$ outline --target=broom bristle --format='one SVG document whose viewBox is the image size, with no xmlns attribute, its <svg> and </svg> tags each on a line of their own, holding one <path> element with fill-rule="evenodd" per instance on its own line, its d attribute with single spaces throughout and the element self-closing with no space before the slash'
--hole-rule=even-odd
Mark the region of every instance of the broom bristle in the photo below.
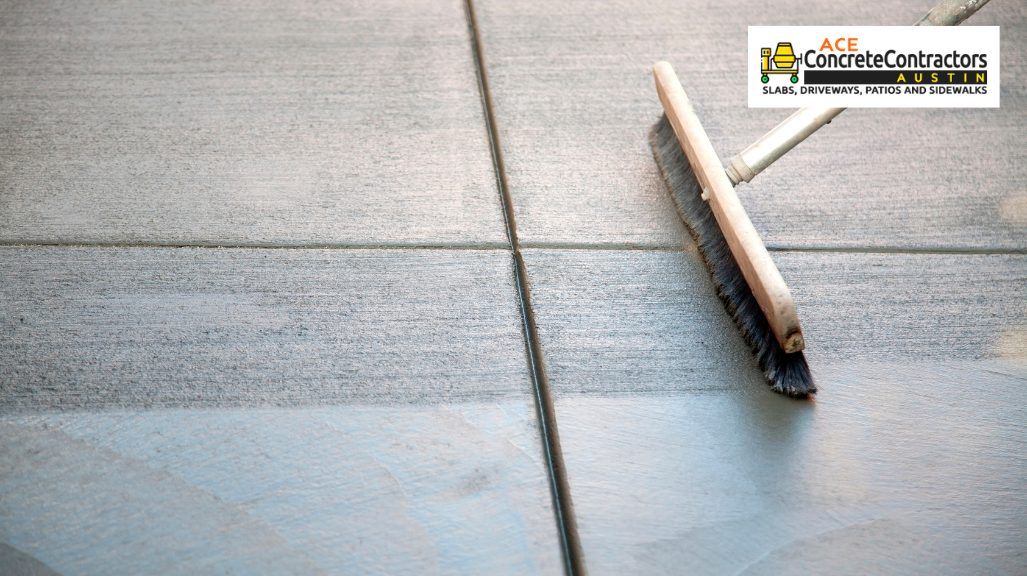
<svg viewBox="0 0 1027 576">
<path fill-rule="evenodd" d="M 780 346 L 733 256 L 722 232 L 707 202 L 701 198 L 700 186 L 665 114 L 650 132 L 650 142 L 655 158 L 668 185 L 680 215 L 695 240 L 723 303 L 735 322 L 774 391 L 795 397 L 806 397 L 816 392 L 810 369 L 802 352 L 786 353 Z"/>
</svg>

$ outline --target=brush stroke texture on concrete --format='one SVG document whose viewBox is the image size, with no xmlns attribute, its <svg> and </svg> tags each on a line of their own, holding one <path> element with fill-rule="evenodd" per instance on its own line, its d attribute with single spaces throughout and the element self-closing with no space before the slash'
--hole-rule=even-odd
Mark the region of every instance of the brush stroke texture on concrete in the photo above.
<svg viewBox="0 0 1027 576">
<path fill-rule="evenodd" d="M 756 386 L 763 381 L 745 345 L 717 297 L 705 268 L 695 252 L 671 252 L 527 249 L 526 253 L 535 312 L 552 385 L 558 394 L 593 393 L 646 393 L 669 390 L 698 392 Z M 811 366 L 839 359 L 866 362 L 972 360 L 994 358 L 1027 361 L 1027 255 L 840 254 L 787 252 L 773 254 L 798 303 Z"/>
<path fill-rule="evenodd" d="M 505 236 L 463 5 L 461 0 L 401 2 L 104 2 L 77 0 L 5 3 L 0 27 L 0 241 L 285 244 L 505 243 Z"/>
<path fill-rule="evenodd" d="M 0 22 L 0 243 L 333 244 L 334 250 L 54 247 L 0 247 L 0 573 L 19 568 L 66 573 L 559 573 L 561 561 L 508 250 L 425 250 L 444 243 L 505 248 L 505 235 L 462 2 L 52 2 L 7 2 Z M 815 403 L 795 402 L 770 394 L 723 310 L 690 246 L 645 141 L 660 112 L 648 68 L 660 57 L 677 64 L 717 149 L 727 158 L 787 113 L 745 109 L 743 67 L 746 24 L 885 24 L 913 22 L 934 2 L 904 2 L 889 8 L 838 2 L 725 3 L 476 1 L 522 243 L 656 248 L 664 250 L 528 250 L 525 256 L 587 563 L 594 573 L 1027 573 L 1024 410 L 1027 373 L 1027 263 L 1022 255 L 774 253 L 798 299 L 822 393 Z M 850 111 L 740 192 L 764 238 L 776 246 L 888 246 L 1024 250 L 1026 246 L 1024 4 L 993 1 L 972 22 L 1003 25 L 1003 109 L 991 111 Z M 338 249 L 416 243 L 418 250 Z"/>
<path fill-rule="evenodd" d="M 496 402 L 429 406 L 342 406 L 294 409 L 169 410 L 1 416 L 0 427 L 0 539 L 63 574 L 93 574 L 559 574 L 562 563 L 531 397 Z"/>
<path fill-rule="evenodd" d="M 646 133 L 662 112 L 651 80 L 651 64 L 663 58 L 674 64 L 720 157 L 728 159 L 787 116 L 791 111 L 746 108 L 746 26 L 751 25 L 897 25 L 914 23 L 934 2 L 903 2 L 884 7 L 874 3 L 782 1 L 772 5 L 742 1 L 691 3 L 664 1 L 652 3 L 531 0 L 526 2 L 478 1 L 491 86 L 522 240 L 526 244 L 556 243 L 680 245 L 680 232 L 646 141 Z M 1027 3 L 993 1 L 967 23 L 1001 26 L 1002 82 L 1000 110 L 850 110 L 738 192 L 766 243 L 779 246 L 863 246 L 1027 248 L 1027 145 Z"/>
<path fill-rule="evenodd" d="M 0 381 L 0 542 L 39 562 L 63 573 L 325 573 L 512 574 L 559 573 L 562 563 L 513 282 L 511 257 L 508 251 L 5 247 L 0 253 Z"/>
<path fill-rule="evenodd" d="M 552 386 L 557 394 L 557 419 L 586 559 L 592 574 L 654 573 L 689 574 L 1022 573 L 1027 566 L 1022 544 L 1027 538 L 1027 497 L 1024 423 L 1027 419 L 1027 256 L 979 255 L 775 253 L 796 297 L 807 333 L 807 355 L 821 391 L 815 402 L 797 402 L 771 393 L 717 298 L 696 255 L 690 252 L 528 250 L 526 254 L 540 338 Z"/>
<path fill-rule="evenodd" d="M 125 406 L 316 404 L 354 401 L 440 403 L 465 399 L 484 400 L 531 394 L 510 255 L 505 251 L 258 249 L 0 247 L 0 328 L 0 408 L 67 408 Z"/>
</svg>

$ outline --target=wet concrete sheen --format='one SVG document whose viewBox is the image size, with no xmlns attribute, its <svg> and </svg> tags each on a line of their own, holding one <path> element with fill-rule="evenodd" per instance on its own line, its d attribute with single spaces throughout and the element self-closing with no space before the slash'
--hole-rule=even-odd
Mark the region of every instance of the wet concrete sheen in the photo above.
<svg viewBox="0 0 1027 576">
<path fill-rule="evenodd" d="M 618 396 L 564 396 L 557 405 L 582 536 L 591 573 L 726 574 L 1021 574 L 1027 566 L 1022 544 L 1027 536 L 1027 499 L 1022 480 L 1027 471 L 1023 455 L 1027 365 L 964 361 L 940 366 L 928 363 L 838 364 L 816 371 L 825 388 L 814 403 L 799 403 L 760 389 L 728 392 Z"/>
<path fill-rule="evenodd" d="M 1027 574 L 1027 435 L 1027 233 L 1024 3 L 991 2 L 970 23 L 1002 26 L 1003 85 L 1000 110 L 851 110 L 738 192 L 797 298 L 820 396 L 799 403 L 770 393 L 716 297 L 654 164 L 645 136 L 660 114 L 649 70 L 657 58 L 674 61 L 716 149 L 726 158 L 780 121 L 787 111 L 746 109 L 743 95 L 746 24 L 898 24 L 916 21 L 932 2 L 903 2 L 886 10 L 872 4 L 783 0 L 772 9 L 753 3 L 474 1 L 508 188 L 498 190 L 464 2 L 102 3 L 56 1 L 11 3 L 0 20 L 0 528 L 0 573 L 262 573 L 561 574 L 564 564 L 525 343 L 524 317 L 537 323 L 539 372 L 549 379 L 584 562 L 590 574 Z M 508 193 L 518 231 L 531 310 L 521 311 L 500 192 Z"/>
<path fill-rule="evenodd" d="M 392 573 L 445 574 L 492 573 L 519 574 L 559 574 L 562 565 L 532 401 L 526 396 L 492 403 L 451 403 L 445 406 L 339 406 L 323 408 L 123 411 L 10 416 L 0 416 L 0 519 L 0 538 L 62 573 L 142 574 L 249 573 L 308 574 Z"/>
<path fill-rule="evenodd" d="M 546 357 L 586 562 L 591 574 L 795 574 L 1022 573 L 1027 564 L 1021 544 L 1027 537 L 1027 498 L 1024 423 L 1027 419 L 1027 314 L 1025 307 L 1027 256 L 1017 255 L 774 253 L 783 273 L 793 288 L 807 334 L 807 355 L 821 393 L 809 403 L 772 394 L 715 294 L 694 251 L 530 250 L 526 252 L 542 349 Z"/>
</svg>

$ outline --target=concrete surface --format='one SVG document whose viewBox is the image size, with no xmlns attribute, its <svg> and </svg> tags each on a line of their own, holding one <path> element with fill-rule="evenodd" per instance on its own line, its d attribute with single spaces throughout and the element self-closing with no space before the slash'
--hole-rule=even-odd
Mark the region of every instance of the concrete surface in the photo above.
<svg viewBox="0 0 1027 576">
<path fill-rule="evenodd" d="M 401 2 L 118 2 L 70 1 L 5 3 L 0 25 L 0 197 L 0 241 L 227 244 L 503 244 L 505 237 L 464 13 L 460 0 Z"/>
<path fill-rule="evenodd" d="M 0 540 L 39 563 L 65 574 L 214 573 L 557 573 L 562 563 L 516 303 L 508 251 L 0 247 L 0 276 L 16 280 L 0 285 L 0 501 Z"/>
<path fill-rule="evenodd" d="M 702 392 L 764 386 L 762 377 L 727 313 L 722 308 L 703 265 L 695 252 L 596 250 L 533 250 L 526 250 L 539 333 L 552 385 L 557 395 L 590 394 L 642 394 L 665 391 Z M 790 282 L 802 319 L 807 342 L 806 356 L 814 368 L 838 362 L 851 362 L 855 367 L 910 361 L 924 363 L 988 359 L 1027 361 L 1027 255 L 861 254 L 775 252 L 775 260 Z M 832 382 L 817 379 L 829 395 Z"/>
<path fill-rule="evenodd" d="M 438 405 L 338 405 L 325 408 L 116 411 L 0 416 L 0 538 L 62 574 L 325 574 L 406 573 L 451 574 L 484 573 L 559 574 L 561 562 L 531 398 L 524 396 L 497 401 Z"/>
<path fill-rule="evenodd" d="M 789 574 L 830 573 L 1018 574 L 1027 566 L 1027 491 L 1024 487 L 1027 409 L 1027 256 L 776 253 L 783 272 L 791 277 L 807 332 L 807 355 L 821 392 L 814 403 L 790 401 L 769 391 L 693 253 L 589 250 L 528 250 L 527 255 L 540 338 L 556 400 L 563 449 L 589 573 Z"/>
<path fill-rule="evenodd" d="M 566 568 L 561 536 L 577 531 L 583 544 L 579 559 L 592 574 L 1027 573 L 1027 468 L 1023 382 L 1027 379 L 1027 202 L 1024 192 L 1025 8 L 1020 2 L 992 2 L 971 22 L 1002 25 L 1003 92 L 1001 110 L 851 110 L 739 192 L 799 301 L 813 370 L 823 391 L 814 403 L 795 402 L 770 393 L 714 294 L 651 158 L 645 135 L 660 114 L 648 69 L 660 57 L 675 62 L 717 149 L 726 158 L 779 121 L 788 111 L 746 110 L 741 69 L 748 24 L 890 24 L 916 21 L 934 0 L 904 1 L 885 10 L 871 3 L 747 2 L 473 2 L 495 115 L 483 113 L 471 24 L 463 2 L 110 3 L 7 1 L 0 16 L 0 364 L 0 573 L 83 574 L 191 573 L 558 573 Z M 499 137 L 533 308 L 523 309 L 489 141 L 490 121 Z M 573 518 L 559 518 L 553 505 L 551 447 L 537 417 L 536 396 L 554 402 Z M 525 340 L 525 317 L 535 320 L 539 341 Z M 540 349 L 537 366 L 524 353 L 529 342 Z"/>
<path fill-rule="evenodd" d="M 109 408 L 113 406 L 298 405 L 373 402 L 445 403 L 465 400 L 484 401 L 532 394 L 508 251 L 134 248 L 0 247 L 0 276 L 18 280 L 0 285 L 0 393 L 0 408 Z"/>
<path fill-rule="evenodd" d="M 678 222 L 664 219 L 665 188 L 653 168 L 645 131 L 660 115 L 648 68 L 659 58 L 674 62 L 718 151 L 727 159 L 789 113 L 745 108 L 745 26 L 751 24 L 895 24 L 915 21 L 933 2 L 910 2 L 884 10 L 867 3 L 777 3 L 772 11 L 752 3 L 508 3 L 479 1 L 490 78 L 522 243 L 552 249 L 526 251 L 535 315 L 556 409 L 577 521 L 589 571 L 598 574 L 647 573 L 1024 573 L 1027 564 L 1022 544 L 1027 538 L 1022 382 L 1027 378 L 1027 232 L 1024 155 L 1024 6 L 1008 3 L 988 5 L 971 23 L 1002 26 L 1003 104 L 1000 110 L 852 110 L 738 193 L 768 245 L 781 250 L 773 254 L 796 295 L 810 344 L 807 354 L 823 392 L 813 405 L 788 403 L 767 391 L 692 252 L 681 253 Z"/>
<path fill-rule="evenodd" d="M 847 366 L 830 373 L 831 387 L 812 405 L 798 404 L 768 393 L 741 391 L 694 394 L 633 395 L 629 397 L 573 396 L 557 401 L 563 445 L 591 574 L 647 573 L 652 574 L 1023 574 L 1025 563 L 1023 544 L 1027 502 L 1024 497 L 1024 369 L 1013 375 L 995 374 L 986 365 L 937 367 L 892 365 L 883 367 Z"/>
<path fill-rule="evenodd" d="M 681 236 L 647 143 L 647 132 L 662 112 L 651 79 L 651 64 L 663 58 L 674 64 L 717 151 L 726 160 L 785 118 L 791 110 L 747 109 L 745 69 L 747 25 L 910 25 L 936 3 L 932 0 L 889 4 L 787 0 L 771 5 L 745 1 L 684 3 L 669 1 L 647 3 L 531 0 L 520 2 L 478 1 L 491 83 L 522 242 L 526 245 L 594 244 L 677 247 Z M 921 247 L 1027 249 L 1027 154 L 1023 136 L 1027 131 L 1027 29 L 1024 3 L 995 1 L 966 23 L 1001 26 L 1002 106 L 999 110 L 850 110 L 738 192 L 755 225 L 769 245 L 787 247 Z"/>
</svg>

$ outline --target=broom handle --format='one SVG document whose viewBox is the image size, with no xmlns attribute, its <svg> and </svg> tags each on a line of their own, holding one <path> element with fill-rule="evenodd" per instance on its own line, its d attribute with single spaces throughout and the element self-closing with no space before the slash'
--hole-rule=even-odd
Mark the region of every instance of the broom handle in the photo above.
<svg viewBox="0 0 1027 576">
<path fill-rule="evenodd" d="M 725 170 L 733 185 L 743 181 L 748 182 L 782 156 L 846 109 L 812 106 L 798 110 L 758 140 L 730 160 Z M 988 3 L 989 0 L 943 0 L 915 24 L 919 26 L 948 26 L 957 25 Z"/>
<path fill-rule="evenodd" d="M 654 64 L 653 73 L 657 91 L 668 121 L 691 168 L 727 245 L 731 255 L 750 289 L 781 348 L 787 353 L 798 352 L 805 347 L 794 299 L 740 201 L 672 66 L 662 61 Z"/>
</svg>

